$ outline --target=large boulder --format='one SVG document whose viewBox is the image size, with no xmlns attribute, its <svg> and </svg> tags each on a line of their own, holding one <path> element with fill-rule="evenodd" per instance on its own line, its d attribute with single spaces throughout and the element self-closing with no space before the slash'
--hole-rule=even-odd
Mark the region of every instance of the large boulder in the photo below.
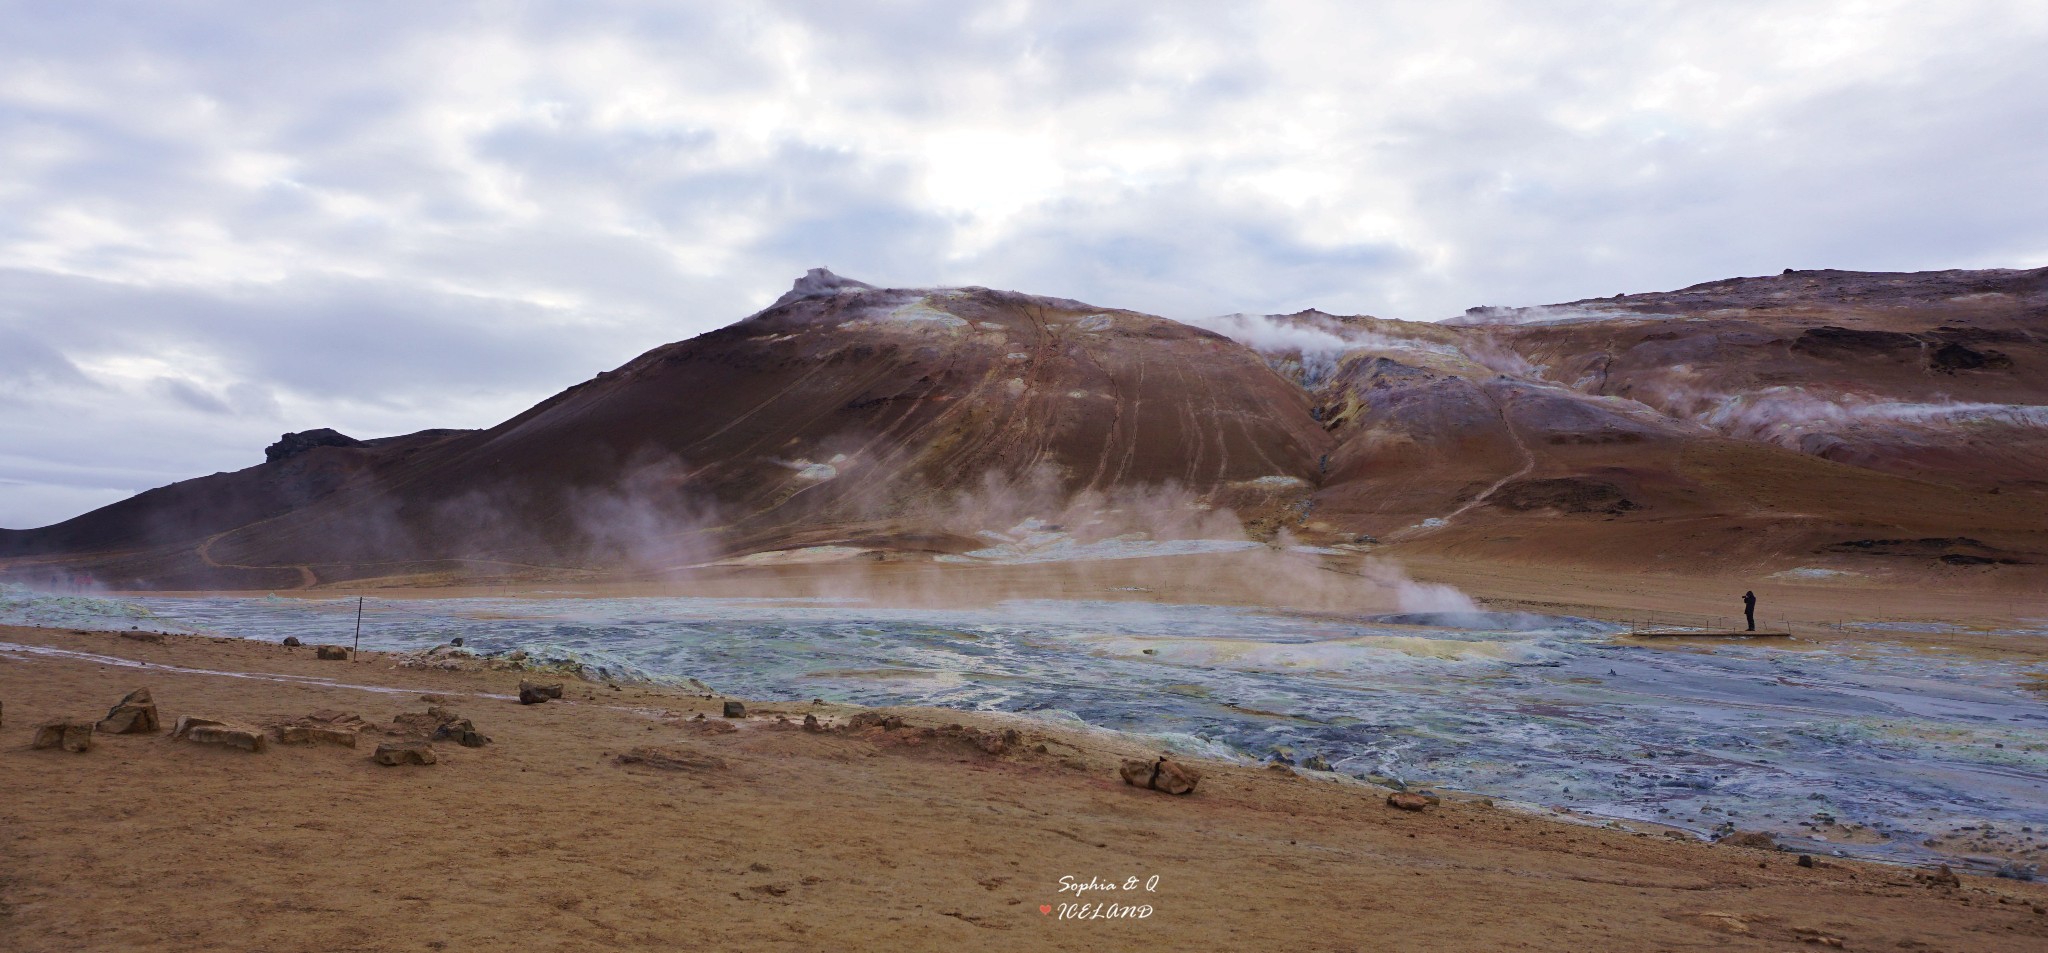
<svg viewBox="0 0 2048 953">
<path fill-rule="evenodd" d="M 109 734 L 151 733 L 160 730 L 159 716 L 149 689 L 143 688 L 131 692 L 112 708 L 96 727 L 99 732 Z"/>
<path fill-rule="evenodd" d="M 266 736 L 262 729 L 187 715 L 180 717 L 174 726 L 171 737 L 202 744 L 209 744 L 236 748 L 260 754 L 268 748 Z"/>
<path fill-rule="evenodd" d="M 1119 772 L 1126 784 L 1161 791 L 1168 794 L 1183 795 L 1191 793 L 1201 778 L 1200 773 L 1192 768 L 1162 756 L 1155 761 L 1128 759 L 1122 762 Z"/>
<path fill-rule="evenodd" d="M 35 749 L 61 748 L 66 751 L 81 753 L 89 751 L 92 746 L 95 722 L 81 719 L 61 719 L 38 726 L 31 747 Z"/>
<path fill-rule="evenodd" d="M 380 765 L 390 766 L 413 765 L 431 765 L 437 763 L 438 759 L 431 745 L 423 741 L 398 741 L 379 744 L 373 755 L 373 760 Z"/>
</svg>

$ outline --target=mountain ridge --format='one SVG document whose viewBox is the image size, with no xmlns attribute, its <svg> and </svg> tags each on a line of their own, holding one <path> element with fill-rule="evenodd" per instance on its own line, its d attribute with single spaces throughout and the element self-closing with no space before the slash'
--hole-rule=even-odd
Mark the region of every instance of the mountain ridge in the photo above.
<svg viewBox="0 0 2048 953">
<path fill-rule="evenodd" d="M 2048 372 L 2048 269 L 1909 273 L 1797 272 L 1533 308 L 1476 310 L 1444 324 L 1303 312 L 1179 322 L 1137 312 L 986 288 L 882 289 L 816 268 L 768 307 L 721 329 L 651 349 L 490 428 L 360 441 L 329 431 L 285 435 L 266 464 L 164 487 L 46 528 L 0 531 L 0 575 L 71 569 L 132 586 L 273 588 L 385 576 L 448 579 L 527 573 L 672 572 L 755 554 L 826 547 L 890 558 L 959 558 L 1009 529 L 989 522 L 1038 508 L 1115 535 L 1161 536 L 1228 511 L 1252 538 L 1494 559 L 1774 566 L 1877 559 L 1858 539 L 1967 539 L 1970 545 L 1919 546 L 1916 567 L 1997 572 L 2048 562 Z"/>
</svg>

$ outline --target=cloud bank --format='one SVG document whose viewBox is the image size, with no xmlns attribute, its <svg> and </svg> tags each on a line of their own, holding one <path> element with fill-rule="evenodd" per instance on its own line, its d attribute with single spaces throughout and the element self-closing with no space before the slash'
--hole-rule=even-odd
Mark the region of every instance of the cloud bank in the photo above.
<svg viewBox="0 0 2048 953">
<path fill-rule="evenodd" d="M 1536 304 L 1799 267 L 1902 269 L 2039 265 L 2048 259 L 2048 197 L 2037 181 L 2048 113 L 2048 6 L 2028 2 L 1508 3 L 654 3 L 102 6 L 6 3 L 0 41 L 0 526 L 42 525 L 172 480 L 250 464 L 279 432 L 329 425 L 363 438 L 436 426 L 485 426 L 647 348 L 717 327 L 766 304 L 817 264 L 876 284 L 1000 286 L 1183 317 L 1304 309 L 1438 320 L 1479 304 Z"/>
</svg>

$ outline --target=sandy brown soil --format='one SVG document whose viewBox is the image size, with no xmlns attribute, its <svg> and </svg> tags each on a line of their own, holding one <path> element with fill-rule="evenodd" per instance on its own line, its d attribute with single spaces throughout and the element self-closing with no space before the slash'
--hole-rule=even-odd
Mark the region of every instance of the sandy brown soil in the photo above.
<svg viewBox="0 0 2048 953">
<path fill-rule="evenodd" d="M 709 734 L 686 716 L 716 710 L 712 698 L 571 682 L 567 699 L 527 708 L 504 698 L 517 675 L 396 669 L 388 658 L 315 662 L 310 649 L 177 636 L 155 644 L 107 634 L 4 628 L 0 639 L 180 667 L 331 680 L 331 684 L 137 668 L 65 658 L 0 655 L 0 950 L 183 950 L 1081 950 L 1145 948 L 1203 950 L 1721 950 L 1849 949 L 2038 950 L 2048 946 L 2048 886 L 1967 877 L 1958 887 L 1928 885 L 1911 870 L 1826 859 L 1802 869 L 1790 854 L 1693 842 L 1450 801 L 1419 815 L 1391 809 L 1378 789 L 1214 764 L 1194 795 L 1179 798 L 1123 786 L 1114 775 L 1117 741 L 1031 729 L 1020 749 L 999 757 L 948 741 L 909 744 L 913 731 L 805 732 L 773 719 L 815 711 L 842 722 L 851 708 L 756 704 L 738 731 Z M 129 690 L 147 685 L 167 719 L 190 713 L 263 723 L 322 709 L 347 709 L 381 725 L 435 693 L 496 741 L 480 750 L 441 743 L 436 766 L 380 768 L 363 748 L 274 746 L 260 755 L 173 741 L 164 734 L 102 737 L 88 754 L 27 750 L 32 725 L 55 716 L 98 714 Z M 1145 920 L 1060 920 L 1061 877 L 1142 884 L 1082 899 L 1150 905 Z M 675 770 L 617 763 L 618 754 L 644 745 L 670 749 L 689 765 Z M 969 720 L 957 712 L 911 711 L 912 725 Z"/>
</svg>

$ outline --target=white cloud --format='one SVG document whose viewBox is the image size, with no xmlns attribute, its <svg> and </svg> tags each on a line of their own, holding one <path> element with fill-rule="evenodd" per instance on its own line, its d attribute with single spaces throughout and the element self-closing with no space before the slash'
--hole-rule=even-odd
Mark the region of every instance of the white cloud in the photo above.
<svg viewBox="0 0 2048 953">
<path fill-rule="evenodd" d="M 815 264 L 876 283 L 1004 286 L 1180 316 L 1321 309 L 1440 319 L 1477 304 L 1536 304 L 1799 267 L 1891 269 L 2037 265 L 2048 236 L 2038 161 L 2047 139 L 2048 5 L 2026 2 L 1444 2 L 1120 5 L 1096 3 L 629 3 L 300 7 L 14 8 L 0 37 L 0 340 L 34 341 L 37 382 L 0 385 L 0 436 L 21 457 L 80 466 L 116 463 L 142 418 L 167 441 L 163 472 L 196 473 L 254 462 L 274 430 L 329 425 L 358 433 L 486 423 L 647 348 L 740 318 Z M 62 386 L 72 427 L 95 441 L 38 443 L 38 393 Z M 25 485 L 0 485 L 0 513 L 70 514 L 28 505 Z M 142 379 L 105 369 L 171 359 Z"/>
</svg>

